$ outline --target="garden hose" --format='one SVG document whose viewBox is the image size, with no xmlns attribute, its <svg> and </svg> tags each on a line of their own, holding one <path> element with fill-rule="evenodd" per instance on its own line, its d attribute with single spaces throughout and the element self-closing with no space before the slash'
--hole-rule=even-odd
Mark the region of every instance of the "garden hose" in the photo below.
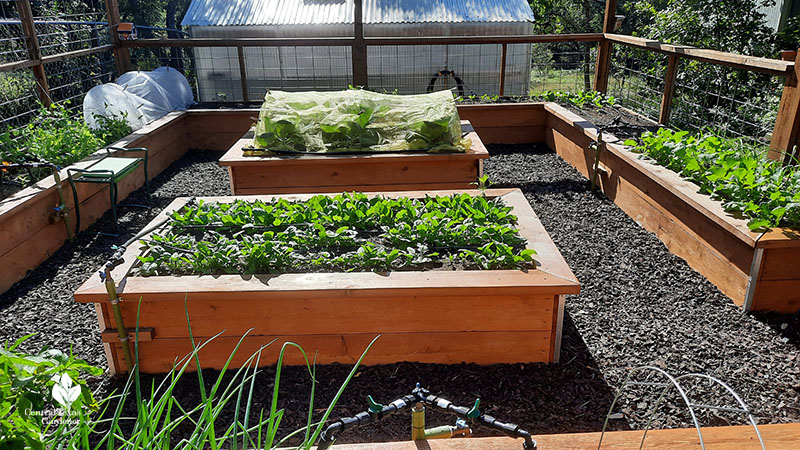
<svg viewBox="0 0 800 450">
<path fill-rule="evenodd" d="M 456 84 L 457 89 L 460 97 L 464 98 L 464 84 L 461 78 L 457 76 L 455 72 L 450 70 L 441 70 L 434 75 L 429 82 L 426 92 L 430 93 L 433 92 L 436 83 L 438 79 L 442 76 L 452 76 Z"/>
<path fill-rule="evenodd" d="M 134 364 L 133 359 L 128 341 L 129 339 L 127 330 L 125 326 L 119 304 L 120 298 L 117 292 L 116 285 L 111 275 L 114 266 L 110 267 L 107 265 L 104 273 L 101 277 L 104 281 L 109 297 L 109 301 L 112 307 L 119 338 L 127 368 L 129 373 L 133 371 Z M 119 263 L 123 261 L 121 259 Z"/>
<path fill-rule="evenodd" d="M 621 118 L 618 116 L 610 122 L 608 126 L 602 127 L 597 127 L 598 131 L 596 140 L 589 144 L 589 149 L 594 151 L 594 159 L 591 176 L 591 191 L 594 191 L 600 185 L 598 181 L 600 168 L 600 161 L 603 153 L 607 147 L 607 143 L 603 139 L 603 133 L 609 130 L 620 128 Z"/>
<path fill-rule="evenodd" d="M 58 199 L 58 205 L 54 208 L 57 215 L 61 217 L 64 222 L 68 239 L 71 242 L 75 240 L 75 236 L 70 225 L 69 219 L 63 192 L 61 187 L 62 181 L 57 167 L 53 166 L 52 168 Z"/>
</svg>

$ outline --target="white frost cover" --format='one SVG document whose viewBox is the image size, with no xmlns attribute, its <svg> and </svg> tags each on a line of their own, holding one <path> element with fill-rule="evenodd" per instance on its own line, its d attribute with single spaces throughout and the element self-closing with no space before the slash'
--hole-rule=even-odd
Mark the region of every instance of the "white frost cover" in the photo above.
<svg viewBox="0 0 800 450">
<path fill-rule="evenodd" d="M 193 93 L 187 79 L 180 71 L 168 66 L 163 66 L 149 73 L 152 79 L 162 87 L 166 92 L 172 110 L 182 110 L 194 103 Z"/>
<path fill-rule="evenodd" d="M 94 118 L 95 114 L 109 117 L 115 114 L 118 118 L 124 113 L 132 129 L 136 130 L 174 110 L 182 110 L 194 103 L 192 91 L 185 77 L 178 71 L 173 68 L 162 67 L 151 72 L 135 71 L 126 73 L 119 77 L 116 83 L 110 83 L 92 88 L 84 100 L 84 117 L 87 124 L 93 128 L 97 128 L 97 122 Z"/>
<path fill-rule="evenodd" d="M 120 118 L 124 117 L 134 132 L 141 128 L 146 124 L 133 99 L 118 85 L 113 82 L 93 87 L 86 95 L 83 102 L 84 118 L 87 125 L 93 129 L 99 128 L 97 121 L 95 116 L 114 117 Z"/>
</svg>

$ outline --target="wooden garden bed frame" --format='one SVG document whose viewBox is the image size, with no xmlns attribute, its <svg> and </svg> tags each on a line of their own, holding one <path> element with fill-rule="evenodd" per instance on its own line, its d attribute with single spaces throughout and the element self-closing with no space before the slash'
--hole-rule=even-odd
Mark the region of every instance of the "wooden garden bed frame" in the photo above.
<svg viewBox="0 0 800 450">
<path fill-rule="evenodd" d="M 765 233 L 755 233 L 750 231 L 745 220 L 726 213 L 719 202 L 699 192 L 699 186 L 681 178 L 677 173 L 648 161 L 619 144 L 609 144 L 600 159 L 600 185 L 603 192 L 644 228 L 656 234 L 672 253 L 686 260 L 690 266 L 704 276 L 746 311 L 769 310 L 792 314 L 800 308 L 800 273 L 795 263 L 800 257 L 800 233 L 787 229 L 775 229 Z M 594 125 L 557 104 L 549 103 L 542 106 L 547 112 L 545 143 L 588 178 L 592 171 L 595 151 L 589 149 L 589 144 L 597 139 L 597 130 Z M 619 141 L 613 136 L 604 132 L 604 141 Z"/>
<path fill-rule="evenodd" d="M 194 338 L 202 340 L 223 332 L 199 353 L 202 366 L 221 369 L 240 337 L 249 332 L 232 364 L 239 365 L 261 346 L 275 339 L 280 343 L 288 340 L 299 343 L 312 354 L 318 351 L 317 363 L 354 363 L 375 335 L 382 335 L 363 362 L 368 365 L 409 361 L 452 364 L 464 361 L 482 364 L 526 362 L 557 362 L 559 356 L 565 295 L 579 293 L 578 282 L 519 189 L 489 189 L 486 196 L 502 198 L 518 217 L 518 230 L 536 252 L 537 269 L 526 270 L 360 272 L 253 275 L 125 277 L 143 250 L 139 242 L 126 250 L 124 263 L 113 272 L 120 284 L 122 315 L 128 328 L 136 325 L 137 309 L 141 300 L 139 356 L 140 370 L 151 373 L 171 371 L 175 360 L 191 352 L 185 308 L 190 316 Z M 75 292 L 76 301 L 95 304 L 111 373 L 126 371 L 120 344 L 112 337 L 116 328 L 104 285 L 96 274 Z M 211 197 L 203 201 L 232 202 L 235 198 L 268 200 L 272 198 L 305 199 L 312 194 L 290 194 L 277 196 Z M 390 197 L 424 197 L 428 191 L 370 193 Z M 265 349 L 262 364 L 274 364 L 279 348 L 279 344 Z M 153 223 L 184 205 L 189 199 L 177 198 Z M 303 364 L 299 352 L 287 352 L 286 364 Z M 437 191 L 441 195 L 465 192 L 481 196 L 480 190 Z"/>
<path fill-rule="evenodd" d="M 410 441 L 357 444 L 334 444 L 333 450 L 516 450 L 522 449 L 521 440 L 508 437 L 478 437 L 465 439 L 449 439 L 431 440 L 424 443 Z M 752 426 L 723 426 L 719 427 L 703 427 L 702 431 L 705 447 L 712 449 L 761 449 L 758 439 Z M 650 450 L 695 450 L 701 447 L 696 428 L 648 430 L 643 448 Z M 596 449 L 600 440 L 600 432 L 533 435 L 539 450 L 577 450 Z M 800 424 L 795 423 L 758 425 L 766 448 L 772 450 L 795 450 L 800 439 Z M 603 437 L 603 449 L 633 450 L 639 448 L 644 433 L 640 429 L 626 431 L 607 431 Z"/>
<path fill-rule="evenodd" d="M 469 149 L 462 153 L 430 153 L 418 152 L 396 153 L 378 153 L 358 155 L 288 155 L 278 154 L 258 156 L 244 156 L 244 147 L 253 146 L 253 131 L 249 131 L 230 148 L 220 160 L 220 165 L 227 166 L 233 195 L 242 195 L 318 192 L 367 191 L 391 191 L 465 189 L 472 189 L 483 172 L 483 160 L 490 158 L 488 152 L 468 121 L 462 121 L 462 131 L 472 143 Z"/>
</svg>

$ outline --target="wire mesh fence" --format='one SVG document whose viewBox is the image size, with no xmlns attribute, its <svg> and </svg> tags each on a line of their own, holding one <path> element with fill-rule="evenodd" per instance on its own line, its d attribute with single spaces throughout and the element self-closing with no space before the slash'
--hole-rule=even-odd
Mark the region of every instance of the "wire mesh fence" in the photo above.
<svg viewBox="0 0 800 450">
<path fill-rule="evenodd" d="M 548 91 L 588 91 L 593 89 L 597 42 L 559 42 L 538 44 L 506 44 L 504 81 L 500 81 L 503 53 L 501 44 L 398 45 L 372 45 L 367 48 L 368 83 L 372 90 L 405 94 L 450 89 L 465 97 L 499 95 L 502 84 L 505 96 L 535 96 Z M 262 47 L 130 48 L 134 69 L 151 70 L 161 66 L 172 66 L 187 76 L 199 102 L 258 102 L 269 89 L 294 90 L 337 90 L 353 84 L 352 52 L 350 46 L 278 46 Z M 760 144 L 768 143 L 781 93 L 782 79 L 684 59 L 679 66 L 670 124 L 676 128 L 698 131 L 709 130 L 726 136 L 746 137 Z M 609 81 L 609 93 L 616 98 L 618 104 L 653 120 L 658 119 L 667 62 L 665 55 L 615 44 Z M 111 41 L 102 6 L 89 1 L 83 8 L 74 8 L 67 13 L 51 13 L 45 9 L 36 8 L 35 26 L 43 56 L 99 47 Z M 116 75 L 111 51 L 57 61 L 46 65 L 52 101 L 69 101 L 72 109 L 79 106 L 84 94 L 96 84 L 112 81 Z M 0 128 L 20 126 L 37 108 L 36 84 L 28 70 L 17 70 L 0 75 Z M 12 3 L 0 0 L 0 63 L 24 61 L 28 56 L 17 12 Z M 146 37 L 182 38 L 187 33 L 144 26 Z"/>
<path fill-rule="evenodd" d="M 105 20 L 104 5 L 102 1 L 86 1 L 67 5 L 57 5 L 46 3 L 36 3 L 32 5 L 34 15 L 33 20 L 41 56 L 46 57 L 103 46 L 111 43 L 108 25 Z M 44 65 L 49 89 L 49 99 L 54 102 L 68 102 L 68 108 L 79 114 L 83 96 L 95 85 L 110 81 L 115 77 L 113 55 L 109 51 L 63 59 Z M 37 90 L 36 81 L 30 69 L 20 69 L 0 73 L 0 132 L 17 129 L 26 125 L 35 115 L 41 105 Z M 28 47 L 15 2 L 0 1 L 0 64 L 25 61 L 29 58 Z"/>
<path fill-rule="evenodd" d="M 452 44 L 448 45 L 391 45 L 367 46 L 368 85 L 370 89 L 380 92 L 411 94 L 450 89 L 462 96 L 498 95 L 500 91 L 502 44 Z M 294 90 L 333 90 L 346 88 L 353 81 L 351 49 L 345 46 L 284 46 L 280 47 L 243 47 L 244 70 L 249 101 L 259 101 L 269 89 Z M 572 92 L 593 89 L 596 43 L 560 43 L 556 44 L 507 44 L 503 95 L 512 96 L 535 95 L 548 90 L 564 90 Z M 238 49 L 234 47 L 200 48 L 182 52 L 184 73 L 196 87 L 199 102 L 241 102 L 243 85 Z M 174 65 L 175 58 L 155 49 L 134 49 L 134 64 L 141 70 L 160 65 Z"/>
<path fill-rule="evenodd" d="M 0 1 L 0 34 L 0 63 L 18 62 L 27 59 L 29 55 L 23 31 L 19 19 L 19 15 L 15 7 L 14 3 Z"/>
<path fill-rule="evenodd" d="M 32 118 L 38 108 L 39 100 L 36 91 L 34 78 L 31 71 L 22 69 L 8 72 L 0 72 L 0 133 L 10 129 L 17 129 L 27 124 Z"/>
<path fill-rule="evenodd" d="M 402 94 L 416 94 L 448 89 L 454 89 L 460 96 L 477 95 L 499 95 L 502 58 L 502 44 L 451 44 L 449 45 L 392 45 L 367 47 L 368 82 L 371 89 Z M 530 44 L 508 44 L 506 52 L 504 91 L 506 95 L 527 95 L 530 72 Z"/>
<path fill-rule="evenodd" d="M 743 138 L 757 145 L 768 145 L 777 115 L 783 84 L 783 78 L 686 59 L 679 59 L 669 119 L 669 127 L 701 133 L 708 132 L 731 138 Z M 630 47 L 616 46 L 614 53 L 609 81 L 609 93 L 615 97 L 618 104 L 657 122 L 664 89 L 668 56 Z"/>
<path fill-rule="evenodd" d="M 351 48 L 342 46 L 277 46 L 273 47 L 243 47 L 242 52 L 244 67 L 240 67 L 239 50 L 235 47 L 210 47 L 155 49 L 133 49 L 132 58 L 134 66 L 139 70 L 151 70 L 156 67 L 167 65 L 180 70 L 187 78 L 194 91 L 199 102 L 241 102 L 245 100 L 243 89 L 246 84 L 249 101 L 260 101 L 269 89 L 291 90 L 336 90 L 345 88 L 352 83 Z M 244 74 L 246 83 L 241 83 Z"/>
<path fill-rule="evenodd" d="M 47 56 L 106 45 L 111 43 L 108 25 L 103 12 L 89 12 L 82 13 L 35 17 L 34 21 L 39 43 L 41 54 Z"/>
<path fill-rule="evenodd" d="M 171 47 L 169 48 L 133 48 L 129 49 L 131 58 L 131 62 L 134 70 L 145 71 L 153 70 L 159 67 L 168 66 L 176 69 L 182 73 L 187 79 L 196 98 L 197 98 L 197 83 L 194 53 L 197 49 L 187 48 Z"/>
<path fill-rule="evenodd" d="M 571 43 L 554 43 L 532 44 L 531 54 L 530 95 L 536 96 L 548 91 L 560 91 L 571 92 L 588 91 L 593 89 L 597 44 L 593 42 L 573 42 Z"/>
<path fill-rule="evenodd" d="M 62 60 L 45 65 L 50 91 L 50 97 L 53 102 L 69 102 L 67 107 L 72 110 L 79 111 L 82 105 L 83 97 L 94 86 L 113 81 L 116 76 L 115 66 L 112 52 L 108 51 L 95 54 Z"/>
<path fill-rule="evenodd" d="M 670 124 L 680 128 L 700 132 L 708 130 L 720 135 L 751 140 L 756 144 L 769 145 L 771 135 L 777 116 L 783 85 L 783 78 L 772 76 L 694 61 L 682 61 L 679 67 L 672 107 Z"/>
<path fill-rule="evenodd" d="M 664 88 L 667 59 L 665 55 L 629 47 L 615 46 L 609 76 L 608 93 L 615 97 L 616 103 L 650 119 L 654 121 L 658 121 L 661 100 Z"/>
</svg>

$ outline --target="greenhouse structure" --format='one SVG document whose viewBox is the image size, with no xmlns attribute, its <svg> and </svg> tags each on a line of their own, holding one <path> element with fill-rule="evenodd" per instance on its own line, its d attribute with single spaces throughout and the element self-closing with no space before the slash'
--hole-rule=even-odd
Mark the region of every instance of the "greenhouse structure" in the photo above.
<svg viewBox="0 0 800 450">
<path fill-rule="evenodd" d="M 353 35 L 353 0 L 304 0 L 299 2 L 283 0 L 246 0 L 235 2 L 220 0 L 193 0 L 182 22 L 193 38 L 301 38 L 348 37 Z M 444 45 L 388 45 L 368 47 L 369 88 L 405 94 L 455 88 L 463 95 L 497 93 L 501 52 L 501 44 Z M 372 0 L 364 2 L 363 27 L 365 37 L 499 36 L 504 35 L 531 35 L 534 17 L 529 6 L 524 0 L 496 0 L 457 2 L 446 0 L 424 1 Z M 262 99 L 267 89 L 298 90 L 325 90 L 338 89 L 352 83 L 351 48 L 347 46 L 244 47 L 244 55 L 249 99 Z M 239 56 L 236 47 L 207 47 L 194 49 L 199 101 L 243 101 Z M 527 44 L 508 44 L 506 60 L 505 95 L 523 95 L 529 93 L 531 46 Z"/>
</svg>

